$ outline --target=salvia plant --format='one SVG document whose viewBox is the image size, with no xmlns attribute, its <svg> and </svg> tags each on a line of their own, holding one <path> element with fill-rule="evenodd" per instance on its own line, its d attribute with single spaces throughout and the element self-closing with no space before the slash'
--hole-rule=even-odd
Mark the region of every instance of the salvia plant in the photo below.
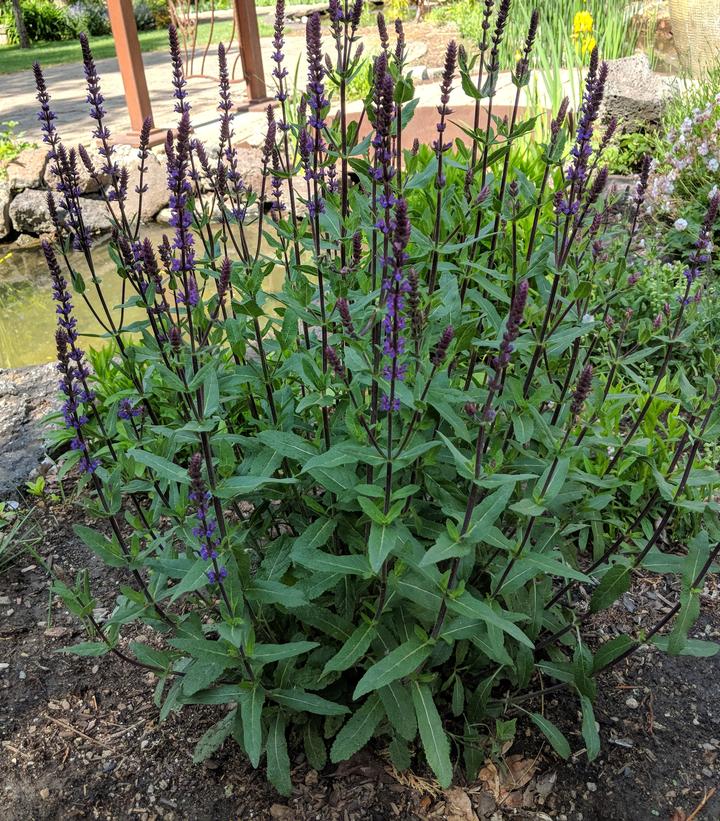
<svg viewBox="0 0 720 821">
<path fill-rule="evenodd" d="M 164 144 L 172 230 L 155 245 L 137 221 L 150 122 L 143 131 L 136 191 L 115 159 L 100 84 L 88 42 L 82 37 L 88 103 L 102 162 L 62 143 L 41 69 L 36 67 L 40 119 L 58 189 L 48 197 L 58 239 L 44 247 L 58 310 L 57 348 L 63 407 L 57 440 L 68 445 L 64 470 L 75 470 L 105 528 L 76 527 L 85 544 L 126 580 L 111 615 L 101 623 L 86 574 L 54 590 L 89 629 L 90 640 L 67 650 L 82 655 L 111 654 L 157 676 L 155 697 L 162 719 L 190 703 L 225 706 L 194 752 L 202 761 L 230 736 L 283 794 L 291 792 L 289 745 L 302 745 L 313 768 L 348 758 L 375 738 L 403 770 L 421 750 L 441 785 L 449 785 L 458 761 L 472 778 L 497 733 L 506 738 L 524 713 L 563 757 L 571 748 L 538 697 L 562 688 L 577 700 L 588 757 L 600 750 L 593 705 L 600 675 L 649 642 L 674 653 L 708 654 L 715 648 L 687 637 L 698 612 L 703 578 L 720 549 L 714 472 L 694 462 L 718 431 L 716 363 L 692 381 L 676 364 L 676 352 L 691 344 L 696 295 L 710 261 L 718 197 L 711 198 L 703 226 L 688 242 L 684 281 L 650 345 L 637 346 L 628 330 L 639 317 L 617 306 L 632 290 L 649 161 L 629 202 L 619 208 L 607 198 L 603 153 L 615 127 L 598 120 L 608 68 L 592 53 L 581 107 L 570 121 L 567 102 L 552 114 L 538 175 L 525 175 L 515 160 L 536 124 L 519 109 L 539 20 L 533 13 L 513 74 L 517 102 L 507 119 L 492 114 L 510 0 L 487 1 L 487 33 L 476 56 L 448 44 L 433 133 L 426 144 L 411 136 L 415 105 L 402 26 L 378 19 L 382 49 L 373 60 L 372 90 L 359 120 L 346 114 L 346 92 L 363 60 L 357 31 L 363 4 L 331 0 L 326 33 L 316 13 L 307 20 L 307 84 L 295 106 L 283 53 L 284 4 L 278 2 L 273 53 L 276 104 L 268 109 L 259 190 L 248 188 L 240 176 L 227 62 L 219 48 L 219 148 L 212 154 L 194 136 L 176 31 L 169 31 L 177 125 Z M 630 588 L 638 570 L 676 573 L 676 599 L 661 620 L 601 643 L 592 637 L 594 620 Z M 82 219 L 77 180 L 81 166 L 99 181 L 115 229 L 109 249 L 126 292 L 122 306 L 107 305 L 94 260 L 99 252 Z M 89 368 L 73 314 L 73 298 L 90 303 L 110 347 Z M 458 82 L 476 102 L 475 122 L 461 125 L 465 139 L 451 141 L 452 93 Z M 692 522 L 687 543 L 669 544 L 666 531 L 676 512 Z M 272 291 L 265 283 L 280 270 L 283 282 Z"/>
</svg>

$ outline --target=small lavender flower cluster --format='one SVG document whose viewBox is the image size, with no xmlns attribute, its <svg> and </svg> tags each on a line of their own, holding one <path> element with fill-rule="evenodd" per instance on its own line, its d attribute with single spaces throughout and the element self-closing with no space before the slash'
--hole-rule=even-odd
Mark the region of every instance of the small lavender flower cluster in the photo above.
<svg viewBox="0 0 720 821">
<path fill-rule="evenodd" d="M 676 219 L 681 225 L 677 230 L 683 230 L 687 226 L 685 204 L 689 201 L 698 201 L 704 210 L 704 203 L 717 193 L 720 182 L 720 92 L 701 107 L 695 107 L 677 128 L 669 131 L 667 137 L 667 150 L 661 159 L 653 160 L 652 170 L 646 206 L 647 213 Z"/>
<path fill-rule="evenodd" d="M 142 407 L 133 405 L 132 401 L 128 398 L 124 398 L 119 402 L 117 414 L 119 418 L 125 421 L 129 421 L 142 415 Z"/>
<path fill-rule="evenodd" d="M 198 540 L 201 546 L 198 552 L 201 559 L 205 561 L 211 561 L 213 566 L 206 571 L 210 584 L 223 580 L 227 575 L 227 569 L 223 566 L 218 566 L 217 561 L 219 555 L 217 549 L 220 543 L 217 531 L 217 522 L 211 517 L 209 506 L 212 496 L 206 488 L 202 475 L 202 457 L 201 453 L 195 453 L 190 458 L 188 465 L 188 474 L 191 481 L 189 500 L 193 503 L 198 524 L 193 527 L 192 533 Z"/>
</svg>

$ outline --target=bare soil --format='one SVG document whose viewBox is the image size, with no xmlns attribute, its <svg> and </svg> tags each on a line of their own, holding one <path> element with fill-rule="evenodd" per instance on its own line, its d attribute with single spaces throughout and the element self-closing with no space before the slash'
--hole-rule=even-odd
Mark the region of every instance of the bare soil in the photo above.
<svg viewBox="0 0 720 821">
<path fill-rule="evenodd" d="M 261 773 L 252 770 L 229 740 L 204 766 L 191 763 L 192 747 L 207 728 L 218 719 L 221 707 L 193 707 L 161 724 L 152 699 L 154 679 L 112 657 L 78 658 L 57 652 L 63 646 L 83 640 L 82 629 L 50 594 L 47 575 L 36 559 L 26 555 L 0 575 L 0 817 L 5 821 L 60 819 L 264 819 L 330 820 L 443 819 L 466 821 L 514 819 L 640 821 L 658 818 L 673 821 L 720 818 L 720 706 L 720 655 L 709 659 L 669 658 L 649 649 L 602 679 L 596 713 L 603 744 L 601 756 L 590 765 L 582 751 L 576 700 L 564 692 L 546 699 L 542 709 L 565 730 L 576 756 L 563 763 L 529 727 L 520 723 L 519 739 L 497 764 L 488 761 L 477 782 L 442 793 L 419 762 L 416 774 L 396 774 L 380 747 L 319 773 L 311 769 L 297 746 L 291 753 L 295 791 L 290 800 L 279 797 Z M 72 524 L 85 518 L 79 507 L 71 505 L 35 508 L 35 519 L 45 535 L 38 552 L 66 579 L 87 566 L 100 606 L 110 608 L 123 579 L 89 554 L 72 532 Z M 608 633 L 627 629 L 652 610 L 660 613 L 675 594 L 662 579 L 641 579 L 616 613 L 592 629 Z M 720 611 L 712 582 L 705 591 L 705 615 L 695 634 L 714 639 L 720 635 Z"/>
</svg>

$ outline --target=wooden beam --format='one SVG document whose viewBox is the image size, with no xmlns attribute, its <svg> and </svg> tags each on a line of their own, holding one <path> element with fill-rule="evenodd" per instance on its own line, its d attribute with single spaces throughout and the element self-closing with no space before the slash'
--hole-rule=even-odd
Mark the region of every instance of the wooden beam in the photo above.
<svg viewBox="0 0 720 821">
<path fill-rule="evenodd" d="M 269 101 L 265 81 L 256 10 L 253 0 L 234 0 L 234 10 L 239 39 L 243 70 L 247 85 L 247 92 L 250 106 L 257 105 Z"/>
<path fill-rule="evenodd" d="M 130 119 L 130 130 L 124 134 L 113 135 L 113 142 L 118 143 L 138 145 L 140 132 L 145 118 L 150 117 L 153 124 L 150 139 L 150 145 L 156 145 L 164 141 L 166 132 L 155 127 L 133 9 L 132 0 L 108 0 L 108 12 L 118 61 L 124 88 L 128 112 Z"/>
</svg>

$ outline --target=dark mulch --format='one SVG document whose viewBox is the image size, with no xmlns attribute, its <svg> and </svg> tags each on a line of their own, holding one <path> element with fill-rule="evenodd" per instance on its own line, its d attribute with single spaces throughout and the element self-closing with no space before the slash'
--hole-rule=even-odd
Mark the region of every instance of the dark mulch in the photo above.
<svg viewBox="0 0 720 821">
<path fill-rule="evenodd" d="M 720 747 L 720 659 L 667 658 L 652 650 L 639 653 L 625 666 L 605 676 L 596 710 L 604 748 L 599 759 L 590 765 L 581 751 L 570 763 L 561 762 L 525 724 L 514 747 L 504 754 L 509 769 L 488 763 L 477 783 L 441 794 L 420 766 L 417 776 L 397 776 L 379 749 L 321 773 L 311 770 L 299 751 L 293 756 L 295 793 L 289 801 L 278 796 L 259 773 L 247 766 L 229 742 L 204 765 L 193 765 L 190 754 L 196 741 L 219 716 L 219 707 L 192 707 L 160 724 L 152 699 L 152 674 L 146 675 L 108 655 L 97 660 L 58 654 L 58 648 L 83 639 L 81 630 L 58 601 L 50 601 L 46 573 L 27 555 L 0 577 L 0 782 L 1 818 L 7 821 L 42 819 L 272 819 L 450 819 L 454 821 L 513 818 L 624 821 L 710 819 L 720 818 L 718 751 Z M 45 535 L 40 551 L 66 578 L 88 566 L 99 606 L 110 607 L 123 579 L 91 557 L 72 533 L 72 523 L 84 515 L 70 504 L 47 511 L 40 505 L 35 516 Z M 661 611 L 675 594 L 665 583 L 642 579 L 620 609 L 598 631 L 627 630 L 646 610 Z M 565 730 L 574 750 L 582 751 L 576 700 L 558 693 L 544 702 L 545 713 Z M 701 632 L 711 638 L 720 636 L 720 619 L 715 592 L 708 592 Z"/>
</svg>

